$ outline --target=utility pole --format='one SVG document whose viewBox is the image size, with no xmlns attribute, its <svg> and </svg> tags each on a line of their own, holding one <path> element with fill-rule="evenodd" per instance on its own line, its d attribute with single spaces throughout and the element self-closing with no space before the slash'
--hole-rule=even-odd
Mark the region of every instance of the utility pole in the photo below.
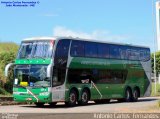
<svg viewBox="0 0 160 119">
<path fill-rule="evenodd" d="M 156 28 L 157 32 L 156 30 L 157 38 L 157 47 L 158 45 L 157 49 L 159 52 L 160 48 L 160 1 L 156 1 Z"/>
<path fill-rule="evenodd" d="M 153 11 L 153 22 L 154 36 L 155 36 L 154 39 L 154 76 L 155 88 L 155 92 L 154 90 L 156 96 L 157 82 L 157 78 L 156 74 L 157 76 L 156 71 L 156 58 L 157 44 L 158 43 L 160 42 L 160 1 L 156 1 L 156 6 L 155 4 L 155 0 L 153 0 L 152 5 L 153 9 L 152 13 Z M 160 51 L 160 45 L 159 43 L 158 48 Z M 154 20 L 155 16 L 156 15 L 156 24 L 155 23 L 155 18 Z M 156 8 L 156 14 L 155 13 L 155 6 Z M 155 25 L 156 27 L 156 33 L 155 30 Z"/>
</svg>

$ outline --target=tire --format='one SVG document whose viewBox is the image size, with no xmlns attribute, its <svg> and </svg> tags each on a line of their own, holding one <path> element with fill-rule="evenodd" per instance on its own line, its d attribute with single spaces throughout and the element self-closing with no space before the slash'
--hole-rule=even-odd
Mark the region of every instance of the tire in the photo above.
<svg viewBox="0 0 160 119">
<path fill-rule="evenodd" d="M 58 102 L 53 102 L 49 103 L 50 107 L 54 107 L 57 103 Z"/>
<path fill-rule="evenodd" d="M 85 89 L 85 91 L 84 89 L 81 95 L 81 100 L 77 103 L 80 105 L 87 105 L 89 100 L 89 94 L 88 90 Z"/>
<path fill-rule="evenodd" d="M 126 89 L 125 94 L 125 99 L 124 97 L 125 102 L 131 102 L 132 100 L 132 93 L 130 89 Z"/>
<path fill-rule="evenodd" d="M 75 90 L 71 90 L 69 94 L 69 101 L 65 102 L 66 105 L 70 107 L 72 107 L 76 105 L 77 99 L 77 94 Z"/>
<path fill-rule="evenodd" d="M 133 102 L 137 102 L 137 100 L 138 102 L 139 92 L 136 88 L 133 92 L 132 102 L 133 100 Z"/>
<path fill-rule="evenodd" d="M 36 103 L 34 104 L 38 107 L 44 107 L 44 103 Z"/>
</svg>

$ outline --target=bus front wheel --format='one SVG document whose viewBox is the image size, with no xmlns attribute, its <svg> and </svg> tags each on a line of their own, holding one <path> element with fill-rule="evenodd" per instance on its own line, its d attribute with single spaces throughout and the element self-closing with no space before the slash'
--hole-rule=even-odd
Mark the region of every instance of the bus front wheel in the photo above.
<svg viewBox="0 0 160 119">
<path fill-rule="evenodd" d="M 65 103 L 67 106 L 72 107 L 76 105 L 77 99 L 77 94 L 75 90 L 71 90 L 69 94 L 69 100 L 66 102 Z"/>
<path fill-rule="evenodd" d="M 88 103 L 89 97 L 89 93 L 87 89 L 83 90 L 83 91 L 81 95 L 81 99 L 78 103 L 80 104 L 78 105 L 86 105 Z"/>
</svg>

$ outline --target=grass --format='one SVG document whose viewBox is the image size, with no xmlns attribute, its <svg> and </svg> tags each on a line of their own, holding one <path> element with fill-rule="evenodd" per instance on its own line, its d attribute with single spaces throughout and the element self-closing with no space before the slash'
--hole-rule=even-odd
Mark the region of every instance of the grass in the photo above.
<svg viewBox="0 0 160 119">
<path fill-rule="evenodd" d="M 152 91 L 151 96 L 160 96 L 160 85 L 157 81 L 156 88 L 156 94 L 155 91 L 155 83 L 152 83 Z"/>
<path fill-rule="evenodd" d="M 158 104 L 159 109 L 160 107 L 160 100 L 159 100 L 157 106 Z"/>
<path fill-rule="evenodd" d="M 157 81 L 156 88 L 156 94 L 155 91 L 155 83 L 152 83 L 152 91 L 151 96 L 160 96 L 160 85 Z M 157 103 L 157 105 L 160 109 L 160 99 Z"/>
</svg>

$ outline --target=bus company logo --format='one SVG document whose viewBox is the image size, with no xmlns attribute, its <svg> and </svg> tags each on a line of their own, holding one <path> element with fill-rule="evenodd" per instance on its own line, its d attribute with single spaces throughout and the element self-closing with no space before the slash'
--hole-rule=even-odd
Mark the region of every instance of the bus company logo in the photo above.
<svg viewBox="0 0 160 119">
<path fill-rule="evenodd" d="M 2 119 L 18 119 L 18 114 L 10 113 L 2 113 Z"/>
<path fill-rule="evenodd" d="M 100 61 L 102 62 L 98 61 L 82 61 L 81 64 L 88 65 L 110 65 L 110 63 L 104 62 Z"/>
</svg>

